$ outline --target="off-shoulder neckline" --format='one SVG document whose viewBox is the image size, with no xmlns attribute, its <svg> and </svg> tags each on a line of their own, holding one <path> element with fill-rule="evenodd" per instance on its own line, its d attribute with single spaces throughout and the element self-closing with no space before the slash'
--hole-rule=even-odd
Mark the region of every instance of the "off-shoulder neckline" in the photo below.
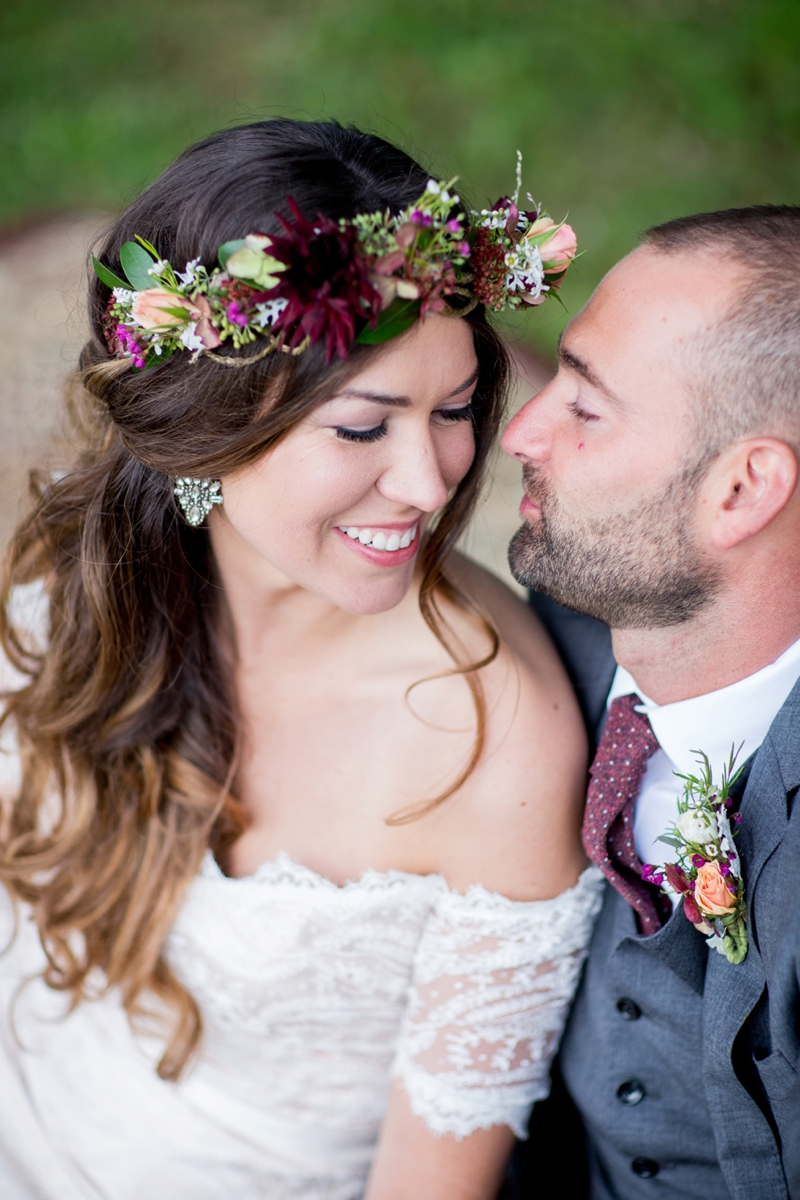
<svg viewBox="0 0 800 1200">
<path fill-rule="evenodd" d="M 233 886 L 282 880 L 315 889 L 343 893 L 359 888 L 392 885 L 408 881 L 420 881 L 431 882 L 446 889 L 448 885 L 442 875 L 435 873 L 424 875 L 393 869 L 378 871 L 372 868 L 365 869 L 358 878 L 346 880 L 342 885 L 297 860 L 284 850 L 279 851 L 274 858 L 265 860 L 249 875 L 229 876 L 223 872 L 210 849 L 205 856 L 203 873 L 210 878 L 220 878 L 226 884 Z"/>
<path fill-rule="evenodd" d="M 472 884 L 464 893 L 451 888 L 444 876 L 438 873 L 420 874 L 394 869 L 383 871 L 367 868 L 358 878 L 346 881 L 341 885 L 291 857 L 286 851 L 279 851 L 275 857 L 264 861 L 248 876 L 225 876 L 210 849 L 206 853 L 201 871 L 203 877 L 233 888 L 244 885 L 258 886 L 270 882 L 278 882 L 332 894 L 347 895 L 357 891 L 391 890 L 404 885 L 422 884 L 457 901 L 487 903 L 497 907 L 511 906 L 515 909 L 553 905 L 571 895 L 584 891 L 588 885 L 603 878 L 598 868 L 590 864 L 583 871 L 574 885 L 552 898 L 527 901 L 513 900 L 478 883 Z"/>
</svg>

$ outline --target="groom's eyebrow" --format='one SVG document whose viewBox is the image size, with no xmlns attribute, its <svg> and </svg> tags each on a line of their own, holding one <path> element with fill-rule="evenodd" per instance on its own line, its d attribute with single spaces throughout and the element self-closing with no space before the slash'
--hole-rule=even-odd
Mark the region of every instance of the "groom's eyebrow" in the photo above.
<svg viewBox="0 0 800 1200">
<path fill-rule="evenodd" d="M 614 404 L 620 407 L 625 407 L 624 403 L 601 379 L 590 365 L 578 355 L 565 346 L 561 337 L 558 344 L 558 360 L 560 364 L 574 371 L 587 381 L 590 385 L 603 392 L 606 397 Z"/>
</svg>

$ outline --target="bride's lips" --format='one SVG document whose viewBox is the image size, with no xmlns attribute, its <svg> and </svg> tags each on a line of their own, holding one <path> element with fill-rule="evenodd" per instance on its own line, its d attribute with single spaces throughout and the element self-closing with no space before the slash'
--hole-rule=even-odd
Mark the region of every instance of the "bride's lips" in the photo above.
<svg viewBox="0 0 800 1200">
<path fill-rule="evenodd" d="M 539 507 L 532 502 L 528 496 L 524 493 L 519 510 L 520 514 L 524 519 L 536 517 L 541 513 Z"/>
<path fill-rule="evenodd" d="M 375 565 L 386 567 L 403 565 L 413 558 L 419 549 L 420 539 L 420 523 L 419 519 L 412 524 L 399 525 L 387 524 L 373 527 L 382 531 L 392 531 L 401 536 L 410 529 L 414 528 L 414 535 L 409 545 L 392 551 L 379 549 L 371 545 L 362 543 L 356 538 L 352 538 L 343 530 L 336 526 L 333 531 L 354 551 Z"/>
</svg>

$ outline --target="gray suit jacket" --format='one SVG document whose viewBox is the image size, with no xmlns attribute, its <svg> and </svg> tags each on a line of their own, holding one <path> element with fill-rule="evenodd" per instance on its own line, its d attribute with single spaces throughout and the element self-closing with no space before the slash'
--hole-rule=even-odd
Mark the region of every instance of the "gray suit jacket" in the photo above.
<svg viewBox="0 0 800 1200">
<path fill-rule="evenodd" d="M 738 840 L 747 892 L 750 943 L 746 961 L 735 967 L 705 943 L 678 908 L 662 931 L 648 938 L 637 934 L 632 910 L 609 885 L 560 1054 L 560 1070 L 584 1123 L 589 1153 L 589 1194 L 593 1200 L 688 1200 L 800 1200 L 800 801 L 794 802 L 800 783 L 800 682 L 774 722 L 739 789 L 743 821 Z M 589 677 L 582 691 L 587 719 L 599 723 L 600 711 L 589 711 L 585 699 L 602 673 L 598 665 L 609 648 L 607 630 L 587 659 Z M 572 613 L 559 623 L 558 606 L 534 604 L 560 643 L 581 618 Z M 517 1186 L 519 1196 L 534 1195 L 536 1154 L 532 1145 L 530 1181 Z M 573 655 L 570 671 L 580 688 L 580 664 Z M 610 684 L 614 660 L 607 660 L 605 676 Z M 594 622 L 583 629 L 590 641 Z"/>
</svg>

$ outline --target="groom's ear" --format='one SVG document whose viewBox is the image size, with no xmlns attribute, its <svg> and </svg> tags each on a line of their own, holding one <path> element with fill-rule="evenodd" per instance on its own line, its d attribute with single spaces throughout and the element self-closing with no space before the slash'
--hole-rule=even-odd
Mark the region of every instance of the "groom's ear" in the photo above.
<svg viewBox="0 0 800 1200">
<path fill-rule="evenodd" d="M 725 451 L 713 466 L 701 490 L 701 505 L 708 505 L 709 534 L 712 545 L 722 551 L 731 549 L 764 530 L 786 507 L 795 492 L 798 480 L 798 460 L 795 450 L 787 443 L 778 439 L 759 437 L 737 442 Z"/>
</svg>

